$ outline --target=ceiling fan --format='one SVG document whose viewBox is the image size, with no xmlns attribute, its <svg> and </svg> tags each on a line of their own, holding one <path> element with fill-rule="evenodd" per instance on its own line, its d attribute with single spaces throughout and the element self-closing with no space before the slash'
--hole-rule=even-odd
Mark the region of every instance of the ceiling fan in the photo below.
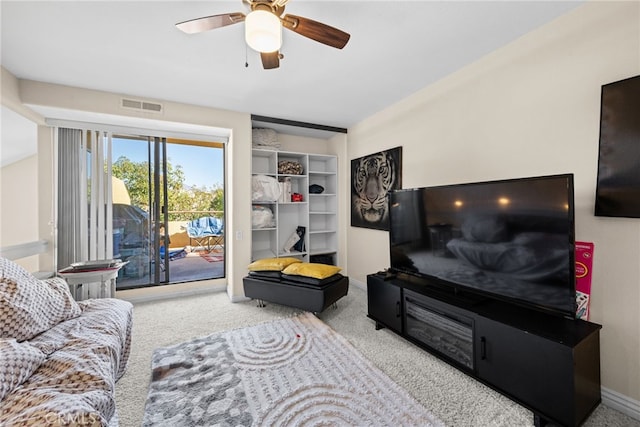
<svg viewBox="0 0 640 427">
<path fill-rule="evenodd" d="M 245 38 L 249 46 L 260 53 L 264 70 L 278 68 L 280 61 L 283 57 L 279 51 L 282 43 L 282 27 L 286 28 L 306 37 L 321 43 L 341 50 L 351 38 L 349 34 L 331 26 L 303 17 L 289 14 L 283 15 L 285 7 L 289 0 L 241 0 L 250 6 L 251 11 L 246 15 L 241 12 L 227 13 L 204 17 L 177 23 L 176 27 L 185 33 L 194 34 L 238 23 L 245 21 Z"/>
</svg>

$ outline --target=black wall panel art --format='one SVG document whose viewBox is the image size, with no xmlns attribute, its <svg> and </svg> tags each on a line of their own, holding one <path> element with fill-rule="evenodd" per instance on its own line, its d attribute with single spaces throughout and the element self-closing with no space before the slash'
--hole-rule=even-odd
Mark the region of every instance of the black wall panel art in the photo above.
<svg viewBox="0 0 640 427">
<path fill-rule="evenodd" d="M 640 218 L 640 75 L 608 84 L 602 86 L 601 99 L 600 139 L 599 146 L 598 172 L 595 207 L 595 215 L 602 216 Z"/>
</svg>

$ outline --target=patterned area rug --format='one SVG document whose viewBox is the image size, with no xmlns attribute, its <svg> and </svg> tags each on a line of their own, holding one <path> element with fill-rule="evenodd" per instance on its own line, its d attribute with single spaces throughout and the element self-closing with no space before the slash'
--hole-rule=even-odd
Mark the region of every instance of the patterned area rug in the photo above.
<svg viewBox="0 0 640 427">
<path fill-rule="evenodd" d="M 382 426 L 440 426 L 444 425 L 385 374 L 367 360 L 345 339 L 309 312 L 298 316 L 264 323 L 250 327 L 218 333 L 173 346 L 154 350 L 152 362 L 152 379 L 145 409 L 143 426 L 315 426 L 321 425 Z"/>
<path fill-rule="evenodd" d="M 214 252 L 209 253 L 203 252 L 199 254 L 202 258 L 209 262 L 219 262 L 224 261 L 224 255 L 220 254 L 217 254 Z"/>
</svg>

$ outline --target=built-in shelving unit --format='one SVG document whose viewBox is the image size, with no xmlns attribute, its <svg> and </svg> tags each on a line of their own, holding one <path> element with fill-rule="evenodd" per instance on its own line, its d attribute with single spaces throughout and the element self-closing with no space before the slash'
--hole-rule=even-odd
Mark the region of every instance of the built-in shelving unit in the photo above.
<svg viewBox="0 0 640 427">
<path fill-rule="evenodd" d="M 309 155 L 308 159 L 309 167 L 309 185 L 321 185 L 325 190 L 320 194 L 309 193 L 309 252 L 311 256 L 333 254 L 337 251 L 337 236 L 337 160 L 336 156 L 314 155 Z"/>
<path fill-rule="evenodd" d="M 273 178 L 279 182 L 289 181 L 291 185 L 291 193 L 299 193 L 302 197 L 302 201 L 293 201 L 289 198 L 278 200 L 266 201 L 252 200 L 252 210 L 268 208 L 273 214 L 273 226 L 252 225 L 252 260 L 270 257 L 295 256 L 311 262 L 314 256 L 323 255 L 331 257 L 334 261 L 338 246 L 337 235 L 337 156 L 254 149 L 252 152 L 252 176 L 265 175 Z M 287 252 L 284 249 L 285 244 L 299 226 L 305 227 L 304 250 Z M 279 173 L 278 164 L 284 161 L 294 162 L 302 166 L 302 174 Z M 311 194 L 308 187 L 314 183 L 323 187 L 324 191 L 318 194 Z"/>
</svg>

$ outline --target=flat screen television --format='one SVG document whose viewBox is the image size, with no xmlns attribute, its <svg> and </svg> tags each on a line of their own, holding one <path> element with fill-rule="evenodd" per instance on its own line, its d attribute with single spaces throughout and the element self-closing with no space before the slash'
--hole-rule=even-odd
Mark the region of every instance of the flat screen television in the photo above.
<svg viewBox="0 0 640 427">
<path fill-rule="evenodd" d="M 603 85 L 601 91 L 601 108 L 598 170 L 595 205 L 595 216 L 602 216 L 640 218 L 640 75 L 631 78 Z"/>
<path fill-rule="evenodd" d="M 573 174 L 557 175 L 397 190 L 390 193 L 390 250 L 391 272 L 415 276 L 426 284 L 503 300 L 573 318 L 576 311 L 575 272 L 575 235 Z"/>
</svg>

